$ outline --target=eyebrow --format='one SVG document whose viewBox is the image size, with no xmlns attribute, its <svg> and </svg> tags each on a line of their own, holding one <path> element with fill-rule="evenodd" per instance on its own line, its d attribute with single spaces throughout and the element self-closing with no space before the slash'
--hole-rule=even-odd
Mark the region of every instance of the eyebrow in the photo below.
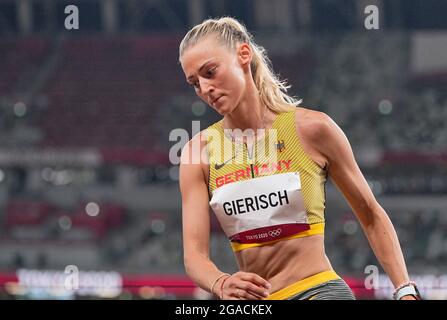
<svg viewBox="0 0 447 320">
<path fill-rule="evenodd" d="M 213 58 L 212 58 L 208 60 L 204 63 L 202 65 L 199 69 L 198 72 L 200 73 L 201 70 L 208 64 L 214 60 Z M 188 77 L 187 79 L 188 83 L 190 79 L 194 77 L 193 75 L 192 75 Z"/>
</svg>

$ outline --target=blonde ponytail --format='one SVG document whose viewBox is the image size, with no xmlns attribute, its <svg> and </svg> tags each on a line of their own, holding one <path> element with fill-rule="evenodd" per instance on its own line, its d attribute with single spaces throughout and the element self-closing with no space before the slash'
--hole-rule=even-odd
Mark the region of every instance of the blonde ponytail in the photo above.
<svg viewBox="0 0 447 320">
<path fill-rule="evenodd" d="M 260 96 L 261 102 L 272 111 L 276 113 L 291 111 L 302 102 L 286 94 L 290 87 L 285 81 L 281 81 L 274 73 L 271 66 L 271 62 L 268 57 L 265 49 L 254 42 L 253 37 L 247 30 L 245 26 L 235 19 L 230 17 L 223 17 L 218 19 L 209 19 L 194 27 L 186 34 L 181 43 L 179 49 L 179 57 L 181 58 L 186 49 L 193 46 L 202 39 L 211 34 L 216 35 L 219 42 L 231 49 L 235 49 L 237 44 L 242 43 L 248 43 L 252 50 L 253 56 L 251 64 L 251 68 L 253 79 Z"/>
</svg>

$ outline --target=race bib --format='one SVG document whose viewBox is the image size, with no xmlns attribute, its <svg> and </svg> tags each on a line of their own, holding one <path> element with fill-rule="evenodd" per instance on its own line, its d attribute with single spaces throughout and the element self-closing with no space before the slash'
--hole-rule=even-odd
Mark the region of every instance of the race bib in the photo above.
<svg viewBox="0 0 447 320">
<path fill-rule="evenodd" d="M 210 204 L 225 233 L 231 241 L 242 243 L 258 243 L 276 240 L 310 229 L 308 222 L 301 191 L 300 173 L 283 173 L 236 182 L 224 185 L 214 191 L 211 199 Z"/>
</svg>

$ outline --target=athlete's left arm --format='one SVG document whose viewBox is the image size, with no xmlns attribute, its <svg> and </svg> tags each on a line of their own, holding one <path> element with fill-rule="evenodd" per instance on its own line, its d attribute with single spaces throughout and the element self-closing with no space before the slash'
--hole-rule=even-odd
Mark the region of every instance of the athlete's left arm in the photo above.
<svg viewBox="0 0 447 320">
<path fill-rule="evenodd" d="M 371 246 L 376 256 L 395 287 L 409 281 L 409 278 L 403 255 L 395 229 L 387 214 L 377 201 L 374 196 L 356 161 L 351 147 L 347 138 L 341 129 L 330 117 L 323 113 L 320 113 L 318 145 L 318 149 L 325 156 L 328 174 L 336 186 L 343 194 L 358 219 Z M 404 297 L 410 299 L 413 297 Z"/>
</svg>

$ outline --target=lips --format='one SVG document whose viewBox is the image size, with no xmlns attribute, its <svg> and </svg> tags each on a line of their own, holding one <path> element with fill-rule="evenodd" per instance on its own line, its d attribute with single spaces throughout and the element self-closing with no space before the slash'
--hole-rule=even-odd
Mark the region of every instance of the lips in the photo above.
<svg viewBox="0 0 447 320">
<path fill-rule="evenodd" d="M 219 96 L 219 97 L 213 100 L 211 104 L 215 104 L 218 100 L 219 102 L 219 99 L 223 96 Z"/>
</svg>

